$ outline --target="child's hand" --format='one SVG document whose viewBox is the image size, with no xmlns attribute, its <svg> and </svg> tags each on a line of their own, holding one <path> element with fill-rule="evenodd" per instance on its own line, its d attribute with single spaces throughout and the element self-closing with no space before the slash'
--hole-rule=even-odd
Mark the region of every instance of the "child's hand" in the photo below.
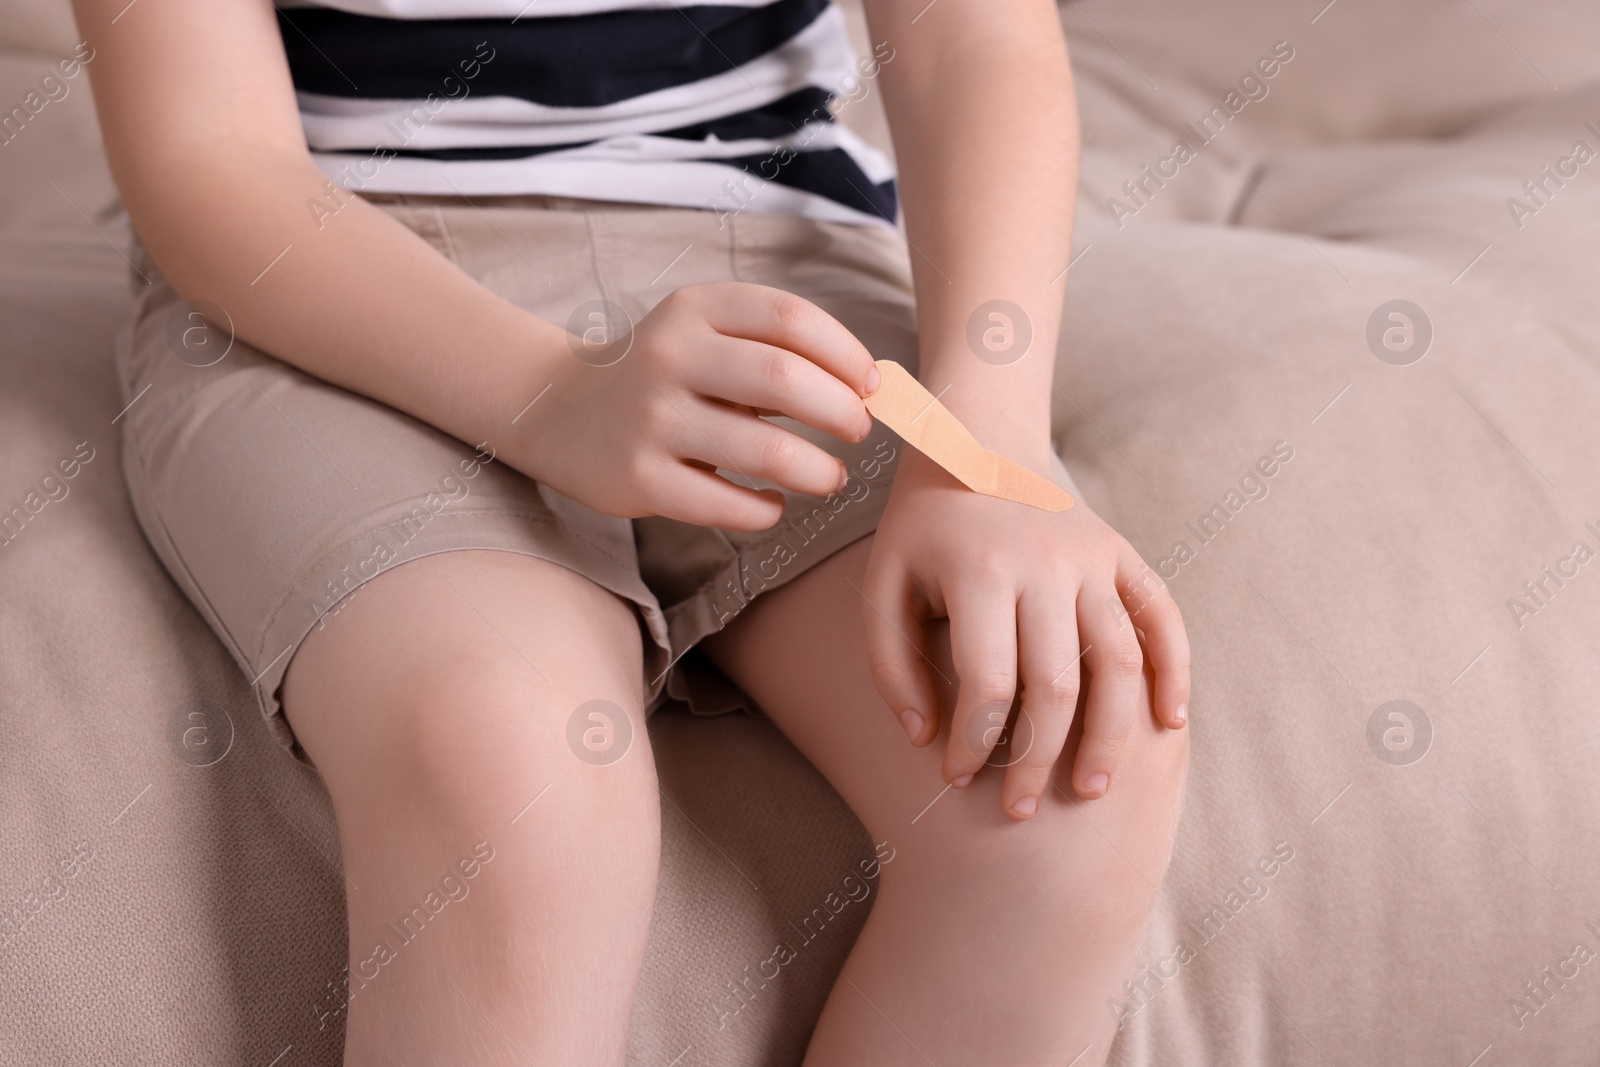
<svg viewBox="0 0 1600 1067">
<path fill-rule="evenodd" d="M 861 441 L 872 427 L 861 397 L 877 388 L 880 378 L 869 353 L 843 325 L 809 301 L 775 289 L 752 284 L 720 283 L 682 287 L 667 297 L 637 324 L 625 356 L 610 366 L 593 366 L 568 354 L 547 395 L 522 416 L 525 444 L 508 460 L 535 479 L 603 513 L 624 518 L 659 515 L 704 526 L 750 531 L 771 527 L 783 515 L 783 495 L 774 490 L 759 491 L 715 474 L 718 467 L 816 497 L 841 489 L 847 473 L 842 461 L 810 442 L 758 416 L 780 413 L 848 442 Z"/>
<path fill-rule="evenodd" d="M 1129 544 L 1080 501 L 1058 514 L 970 492 L 921 454 L 907 448 L 869 559 L 864 588 L 869 655 L 876 687 L 918 748 L 936 739 L 939 717 L 933 677 L 921 650 L 926 618 L 948 617 L 958 695 L 942 772 L 948 782 L 963 787 L 985 763 L 1001 735 L 1020 680 L 1023 702 L 1002 789 L 1002 803 L 1014 818 L 1032 817 L 1069 733 L 1079 693 L 1080 665 L 1092 676 L 1072 782 L 1080 797 L 1102 796 L 1110 786 L 1119 752 L 1141 711 L 1141 673 L 1147 658 L 1154 672 L 1153 703 L 1160 724 L 1176 730 L 1185 726 L 1189 688 L 1189 645 L 1177 604 Z"/>
</svg>

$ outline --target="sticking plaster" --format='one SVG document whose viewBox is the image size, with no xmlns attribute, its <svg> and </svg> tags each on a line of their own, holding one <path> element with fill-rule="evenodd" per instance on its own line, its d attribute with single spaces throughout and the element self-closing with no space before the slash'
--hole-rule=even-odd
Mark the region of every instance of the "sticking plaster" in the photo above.
<svg viewBox="0 0 1600 1067">
<path fill-rule="evenodd" d="M 1074 499 L 1053 482 L 999 454 L 984 448 L 967 428 L 901 365 L 887 359 L 875 361 L 883 380 L 878 390 L 864 400 L 871 414 L 974 492 L 1057 512 L 1071 508 Z"/>
</svg>

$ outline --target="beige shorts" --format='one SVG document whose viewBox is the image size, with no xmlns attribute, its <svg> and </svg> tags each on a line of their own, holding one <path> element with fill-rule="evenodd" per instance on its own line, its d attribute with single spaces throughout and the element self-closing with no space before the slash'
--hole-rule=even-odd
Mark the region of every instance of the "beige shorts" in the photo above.
<svg viewBox="0 0 1600 1067">
<path fill-rule="evenodd" d="M 863 443 L 848 445 L 784 419 L 776 420 L 844 459 L 852 475 L 843 491 L 827 499 L 790 495 L 785 518 L 772 529 L 747 535 L 656 518 L 630 521 L 605 516 L 522 475 L 462 442 L 389 407 L 311 377 L 219 331 L 185 333 L 199 320 L 139 250 L 135 314 L 118 343 L 125 473 L 139 521 L 160 559 L 251 680 L 262 710 L 283 742 L 301 755 L 282 713 L 278 691 L 297 646 L 366 581 L 409 560 L 456 549 L 499 549 L 559 563 L 635 604 L 646 639 L 643 682 L 650 711 L 672 698 L 708 715 L 742 706 L 742 697 L 689 650 L 724 626 L 756 595 L 783 584 L 875 528 L 903 445 L 879 424 Z M 715 212 L 539 197 L 462 200 L 438 197 L 382 197 L 373 201 L 490 289 L 536 314 L 563 325 L 587 300 L 606 299 L 622 307 L 635 322 L 671 290 L 693 282 L 742 281 L 782 288 L 817 303 L 857 335 L 874 355 L 917 367 L 913 298 L 904 243 L 889 230 L 747 213 L 720 219 Z"/>
</svg>

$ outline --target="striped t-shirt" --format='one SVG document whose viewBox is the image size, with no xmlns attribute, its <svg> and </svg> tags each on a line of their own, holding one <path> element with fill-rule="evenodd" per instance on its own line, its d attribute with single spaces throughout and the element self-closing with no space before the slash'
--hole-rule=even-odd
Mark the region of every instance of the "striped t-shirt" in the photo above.
<svg viewBox="0 0 1600 1067">
<path fill-rule="evenodd" d="M 833 118 L 829 99 L 857 94 L 893 53 L 857 59 L 841 12 L 827 0 L 726 0 L 714 5 L 673 0 L 323 0 L 315 6 L 279 0 L 278 18 L 308 143 L 319 166 L 339 184 L 356 190 L 453 195 L 543 194 L 695 207 L 725 212 L 789 213 L 843 222 L 889 222 L 897 209 L 891 161 Z"/>
</svg>

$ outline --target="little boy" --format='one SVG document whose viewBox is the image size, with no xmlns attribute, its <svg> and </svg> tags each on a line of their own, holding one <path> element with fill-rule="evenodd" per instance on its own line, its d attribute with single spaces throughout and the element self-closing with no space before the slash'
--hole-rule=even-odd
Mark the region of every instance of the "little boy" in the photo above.
<svg viewBox="0 0 1600 1067">
<path fill-rule="evenodd" d="M 971 492 L 868 416 L 880 358 L 905 364 L 989 449 L 1061 482 L 1048 419 L 1078 151 L 1071 77 L 1053 3 L 871 0 L 871 59 L 853 54 L 842 14 L 824 0 L 734 0 L 720 7 L 653 0 L 343 0 L 275 9 L 265 0 L 76 0 L 106 143 L 138 240 L 135 315 L 119 346 L 128 484 L 151 545 L 248 674 L 274 729 L 324 776 L 338 817 L 350 906 L 347 1063 L 621 1064 L 655 887 L 660 817 L 645 716 L 670 696 L 704 713 L 759 705 L 894 852 L 871 915 L 810 1041 L 807 1064 L 1101 1063 L 1115 1022 L 1103 1007 L 1126 973 L 1176 826 L 1187 754 L 1188 646 L 1175 604 L 1130 546 L 1082 503 L 1059 514 Z M 387 930 L 465 857 L 478 860 L 472 894 L 395 947 Z M 833 119 L 833 106 L 881 86 L 901 170 Z"/>
</svg>

